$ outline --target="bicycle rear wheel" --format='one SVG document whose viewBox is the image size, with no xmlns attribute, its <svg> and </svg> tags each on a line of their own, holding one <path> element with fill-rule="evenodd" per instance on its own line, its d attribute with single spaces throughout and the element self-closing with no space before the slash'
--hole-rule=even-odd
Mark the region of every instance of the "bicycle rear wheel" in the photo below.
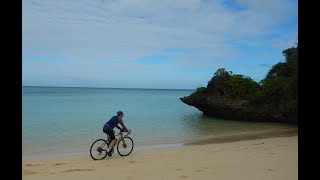
<svg viewBox="0 0 320 180">
<path fill-rule="evenodd" d="M 117 146 L 117 150 L 120 156 L 127 156 L 132 152 L 134 145 L 133 140 L 129 137 L 125 137 L 119 141 Z"/>
<path fill-rule="evenodd" d="M 102 139 L 99 139 L 95 141 L 92 145 L 90 149 L 90 153 L 91 157 L 95 160 L 100 160 L 105 158 L 107 154 L 107 150 L 109 145 L 108 145 L 106 140 Z"/>
</svg>

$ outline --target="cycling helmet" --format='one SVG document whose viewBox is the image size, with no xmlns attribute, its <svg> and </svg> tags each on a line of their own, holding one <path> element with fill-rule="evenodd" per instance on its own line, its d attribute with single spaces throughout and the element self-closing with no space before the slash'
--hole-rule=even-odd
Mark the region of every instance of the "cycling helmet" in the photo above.
<svg viewBox="0 0 320 180">
<path fill-rule="evenodd" d="M 122 115 L 123 117 L 123 112 L 122 111 L 118 111 L 117 114 L 118 116 Z"/>
</svg>

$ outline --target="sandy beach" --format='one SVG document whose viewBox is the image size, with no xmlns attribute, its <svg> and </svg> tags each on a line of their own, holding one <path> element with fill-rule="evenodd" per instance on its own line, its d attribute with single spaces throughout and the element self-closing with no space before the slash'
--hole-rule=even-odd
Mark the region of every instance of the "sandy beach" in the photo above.
<svg viewBox="0 0 320 180">
<path fill-rule="evenodd" d="M 153 179 L 206 179 L 229 180 L 235 179 L 240 180 L 298 180 L 298 138 L 297 131 L 289 131 L 291 132 L 268 135 L 261 135 L 249 136 L 245 135 L 241 138 L 237 137 L 229 137 L 203 140 L 198 142 L 190 142 L 181 147 L 164 148 L 135 151 L 127 157 L 121 157 L 116 153 L 111 157 L 107 157 L 103 160 L 96 161 L 92 160 L 89 154 L 69 157 L 23 160 L 22 169 L 22 178 L 26 180 L 48 180 L 59 179 L 78 180 L 119 179 L 117 180 L 128 179 L 146 180 Z"/>
</svg>

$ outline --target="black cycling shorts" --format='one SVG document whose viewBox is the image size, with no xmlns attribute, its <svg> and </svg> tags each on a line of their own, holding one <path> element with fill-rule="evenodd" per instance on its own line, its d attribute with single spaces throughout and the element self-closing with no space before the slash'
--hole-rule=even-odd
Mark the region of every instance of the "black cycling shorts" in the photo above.
<svg viewBox="0 0 320 180">
<path fill-rule="evenodd" d="M 116 139 L 115 138 L 113 131 L 114 130 L 109 130 L 103 129 L 103 132 L 109 135 L 110 139 L 112 140 Z"/>
</svg>

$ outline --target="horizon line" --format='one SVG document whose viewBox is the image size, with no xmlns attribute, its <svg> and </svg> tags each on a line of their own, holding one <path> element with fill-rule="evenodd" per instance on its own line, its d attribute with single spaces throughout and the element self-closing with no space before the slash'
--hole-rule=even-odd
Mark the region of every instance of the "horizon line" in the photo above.
<svg viewBox="0 0 320 180">
<path fill-rule="evenodd" d="M 83 87 L 75 86 L 47 86 L 31 85 L 22 85 L 22 87 L 41 87 L 58 88 L 83 88 L 100 89 L 135 89 L 140 90 L 138 89 L 143 90 L 197 90 L 195 89 L 177 89 L 171 88 L 173 89 L 165 88 L 129 88 L 121 87 L 123 88 L 119 87 L 89 87 L 81 86 Z"/>
</svg>

